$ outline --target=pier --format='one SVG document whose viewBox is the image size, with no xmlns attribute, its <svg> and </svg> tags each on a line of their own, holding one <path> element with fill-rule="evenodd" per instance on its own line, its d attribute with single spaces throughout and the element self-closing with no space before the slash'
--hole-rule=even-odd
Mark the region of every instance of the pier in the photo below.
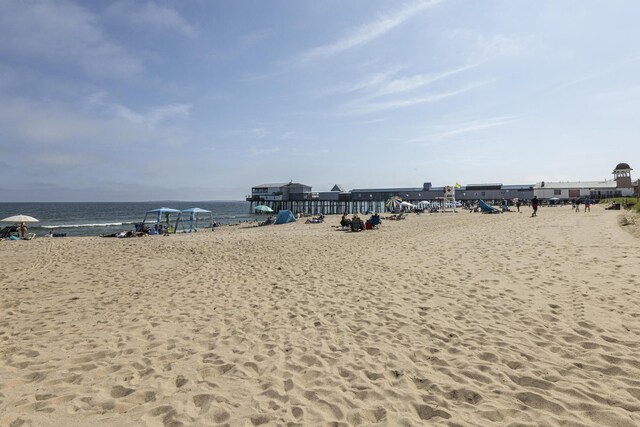
<svg viewBox="0 0 640 427">
<path fill-rule="evenodd" d="M 252 188 L 251 194 L 246 197 L 253 212 L 256 205 L 266 205 L 275 211 L 286 210 L 308 214 L 332 214 L 376 212 L 380 213 L 385 211 L 385 202 L 390 198 L 395 196 L 415 205 L 422 201 L 442 202 L 446 191 L 454 193 L 455 200 L 465 202 L 481 200 L 489 202 L 496 201 L 530 200 L 535 196 L 544 202 L 566 202 L 587 197 L 595 201 L 608 198 L 640 196 L 640 179 L 633 183 L 631 176 L 632 168 L 626 163 L 619 163 L 612 172 L 615 179 L 600 181 L 558 182 L 541 181 L 535 184 L 513 185 L 506 185 L 499 183 L 492 183 L 460 185 L 455 182 L 448 186 L 435 187 L 429 182 L 425 182 L 421 187 L 399 188 L 375 188 L 346 190 L 343 186 L 337 184 L 329 191 L 314 192 L 311 186 L 295 182 L 262 184 Z"/>
</svg>

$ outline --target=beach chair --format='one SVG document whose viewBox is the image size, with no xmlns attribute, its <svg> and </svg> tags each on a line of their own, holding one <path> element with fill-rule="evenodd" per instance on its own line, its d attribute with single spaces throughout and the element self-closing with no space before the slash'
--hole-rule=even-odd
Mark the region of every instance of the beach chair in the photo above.
<svg viewBox="0 0 640 427">
<path fill-rule="evenodd" d="M 13 225 L 10 226 L 7 226 L 1 229 L 0 230 L 0 238 L 8 238 L 12 235 L 20 232 L 17 226 Z"/>
</svg>

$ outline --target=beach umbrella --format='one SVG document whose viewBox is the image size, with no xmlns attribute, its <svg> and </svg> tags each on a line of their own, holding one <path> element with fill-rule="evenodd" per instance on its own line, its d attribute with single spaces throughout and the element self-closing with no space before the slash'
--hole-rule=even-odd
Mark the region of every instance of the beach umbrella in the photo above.
<svg viewBox="0 0 640 427">
<path fill-rule="evenodd" d="M 405 201 L 403 201 L 400 203 L 401 207 L 410 208 L 414 208 L 417 206 L 415 205 Z"/>
<path fill-rule="evenodd" d="M 394 211 L 400 209 L 401 207 L 402 200 L 401 198 L 397 196 L 393 196 L 386 201 L 385 205 L 390 211 Z"/>
<path fill-rule="evenodd" d="M 258 213 L 272 213 L 273 211 L 271 208 L 265 205 L 258 205 L 253 209 Z"/>
<path fill-rule="evenodd" d="M 40 222 L 35 218 L 30 216 L 19 214 L 21 215 L 16 215 L 5 218 L 1 220 L 0 221 L 5 222 L 23 223 L 32 222 Z"/>
</svg>

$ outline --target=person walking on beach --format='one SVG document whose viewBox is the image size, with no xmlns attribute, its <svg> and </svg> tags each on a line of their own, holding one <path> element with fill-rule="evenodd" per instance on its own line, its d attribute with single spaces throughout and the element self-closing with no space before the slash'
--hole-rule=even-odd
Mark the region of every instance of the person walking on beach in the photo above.
<svg viewBox="0 0 640 427">
<path fill-rule="evenodd" d="M 575 204 L 576 205 L 575 212 L 579 212 L 580 210 L 580 199 L 576 199 Z"/>
<path fill-rule="evenodd" d="M 590 212 L 590 203 L 591 205 L 590 199 L 587 195 L 584 200 L 584 212 Z"/>
<path fill-rule="evenodd" d="M 537 197 L 535 195 L 531 201 L 531 206 L 533 210 L 531 217 L 535 217 L 537 216 L 537 212 L 539 205 L 539 201 Z"/>
<path fill-rule="evenodd" d="M 520 211 L 521 203 L 519 199 L 517 202 L 516 200 L 516 204 L 517 212 L 520 213 Z"/>
</svg>

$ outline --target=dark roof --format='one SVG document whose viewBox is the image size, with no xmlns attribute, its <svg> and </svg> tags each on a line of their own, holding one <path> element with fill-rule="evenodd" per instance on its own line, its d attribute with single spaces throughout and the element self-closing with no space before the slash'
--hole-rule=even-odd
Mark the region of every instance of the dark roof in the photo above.
<svg viewBox="0 0 640 427">
<path fill-rule="evenodd" d="M 262 184 L 254 186 L 253 188 L 273 187 L 282 187 L 288 185 L 288 183 L 264 183 L 266 184 Z"/>
<path fill-rule="evenodd" d="M 521 189 L 524 190 L 528 189 L 533 190 L 534 185 L 532 184 L 525 184 L 523 185 L 502 185 L 502 189 L 505 190 L 513 190 L 511 189 L 517 190 Z"/>
<path fill-rule="evenodd" d="M 481 190 L 501 190 L 502 188 L 502 184 L 500 183 L 489 183 L 485 184 L 469 184 L 465 186 L 466 191 Z"/>
<path fill-rule="evenodd" d="M 373 193 L 379 193 L 383 192 L 388 193 L 411 192 L 415 192 L 415 191 L 419 192 L 426 191 L 422 188 L 381 188 L 377 189 L 352 189 L 351 192 L 354 193 L 362 193 L 366 192 Z"/>
<path fill-rule="evenodd" d="M 267 183 L 258 185 L 253 187 L 254 188 L 263 188 L 268 187 L 272 188 L 276 187 L 281 188 L 279 187 L 295 186 L 299 186 L 312 187 L 301 183 L 289 182 L 287 183 Z"/>
<path fill-rule="evenodd" d="M 622 170 L 631 169 L 629 165 L 630 164 L 624 163 L 619 163 L 615 168 L 615 170 Z"/>
</svg>

